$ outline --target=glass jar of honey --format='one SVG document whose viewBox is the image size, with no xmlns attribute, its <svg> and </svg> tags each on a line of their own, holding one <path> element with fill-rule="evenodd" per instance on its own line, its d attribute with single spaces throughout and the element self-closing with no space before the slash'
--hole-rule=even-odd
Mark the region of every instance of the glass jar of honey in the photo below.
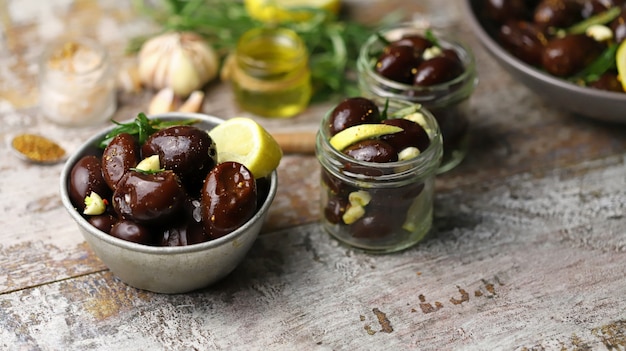
<svg viewBox="0 0 626 351">
<path fill-rule="evenodd" d="M 232 83 L 237 104 L 244 110 L 260 116 L 283 118 L 292 117 L 303 111 L 307 107 L 311 97 L 312 91 L 310 71 L 308 64 L 308 51 L 303 41 L 294 31 L 284 28 L 273 28 L 263 27 L 250 30 L 242 35 L 238 42 L 230 67 L 230 78 Z"/>
</svg>

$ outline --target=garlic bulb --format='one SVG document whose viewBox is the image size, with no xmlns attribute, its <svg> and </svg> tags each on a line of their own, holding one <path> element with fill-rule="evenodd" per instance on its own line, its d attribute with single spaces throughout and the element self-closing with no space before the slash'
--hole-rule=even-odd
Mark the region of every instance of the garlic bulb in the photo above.
<svg viewBox="0 0 626 351">
<path fill-rule="evenodd" d="M 219 65 L 219 59 L 214 49 L 207 44 L 201 36 L 191 32 L 170 32 L 152 38 L 145 42 L 138 55 L 139 73 L 142 83 L 148 87 L 159 90 L 170 87 L 177 96 L 187 96 L 193 91 L 198 89 L 217 76 Z"/>
</svg>

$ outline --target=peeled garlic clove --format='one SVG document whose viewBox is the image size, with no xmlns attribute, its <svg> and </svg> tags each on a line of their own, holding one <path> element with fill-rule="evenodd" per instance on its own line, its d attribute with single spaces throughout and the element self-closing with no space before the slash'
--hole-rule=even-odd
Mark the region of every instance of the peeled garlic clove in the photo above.
<svg viewBox="0 0 626 351">
<path fill-rule="evenodd" d="M 201 77 L 198 71 L 197 65 L 195 65 L 184 50 L 177 50 L 172 53 L 169 68 L 169 72 L 176 72 L 176 74 L 170 74 L 168 78 L 169 79 L 168 86 L 179 96 L 188 96 L 190 93 L 203 85 L 203 77 Z"/>
<path fill-rule="evenodd" d="M 170 112 L 175 110 L 175 104 L 174 93 L 171 88 L 166 88 L 159 91 L 152 99 L 148 107 L 148 113 L 150 115 L 163 113 Z"/>
<path fill-rule="evenodd" d="M 205 94 L 201 91 L 195 90 L 197 91 L 192 92 L 185 102 L 182 104 L 178 110 L 180 112 L 199 112 L 201 109 Z"/>
</svg>

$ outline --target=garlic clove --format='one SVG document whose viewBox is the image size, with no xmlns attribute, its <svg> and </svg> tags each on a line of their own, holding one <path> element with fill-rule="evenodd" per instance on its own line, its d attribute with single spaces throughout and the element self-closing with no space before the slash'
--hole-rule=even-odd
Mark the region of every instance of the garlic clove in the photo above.
<svg viewBox="0 0 626 351">
<path fill-rule="evenodd" d="M 173 90 L 170 88 L 164 88 L 154 95 L 149 104 L 148 109 L 148 114 L 152 115 L 174 111 L 175 109 L 175 98 Z"/>
<path fill-rule="evenodd" d="M 198 112 L 201 110 L 205 95 L 206 94 L 202 91 L 197 90 L 192 92 L 185 102 L 182 104 L 178 110 L 180 112 Z"/>
<path fill-rule="evenodd" d="M 170 57 L 171 57 L 169 71 L 171 72 L 175 72 L 175 74 L 169 74 L 168 79 L 169 77 L 168 85 L 174 92 L 177 96 L 187 96 L 202 85 L 202 77 L 199 76 L 197 71 L 196 66 L 182 49 L 178 49 L 173 52 Z"/>
</svg>

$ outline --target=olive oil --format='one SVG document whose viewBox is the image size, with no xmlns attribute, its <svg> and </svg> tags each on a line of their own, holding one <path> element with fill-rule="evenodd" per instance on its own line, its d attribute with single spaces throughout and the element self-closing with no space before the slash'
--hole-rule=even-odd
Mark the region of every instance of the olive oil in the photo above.
<svg viewBox="0 0 626 351">
<path fill-rule="evenodd" d="M 310 72 L 308 65 L 308 54 L 304 44 L 294 31 L 282 28 L 258 28 L 247 32 L 240 39 L 238 43 L 231 74 L 234 93 L 237 103 L 242 109 L 260 116 L 284 118 L 295 116 L 307 107 L 311 97 L 312 92 Z"/>
</svg>

